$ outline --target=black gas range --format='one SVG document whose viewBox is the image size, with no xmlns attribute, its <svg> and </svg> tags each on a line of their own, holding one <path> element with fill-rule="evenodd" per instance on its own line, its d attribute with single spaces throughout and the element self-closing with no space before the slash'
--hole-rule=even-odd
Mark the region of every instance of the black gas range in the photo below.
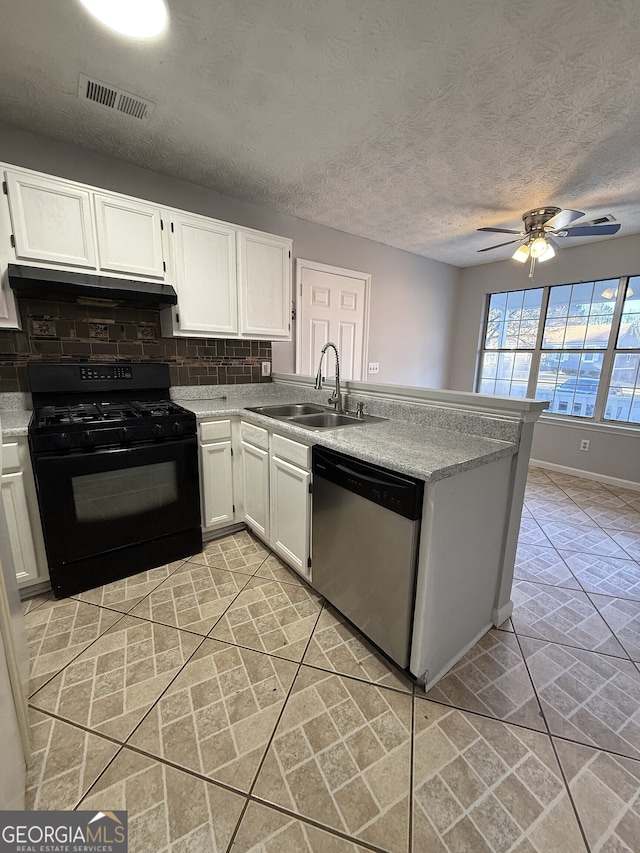
<svg viewBox="0 0 640 853">
<path fill-rule="evenodd" d="M 196 416 L 170 400 L 168 364 L 36 364 L 28 366 L 35 412 L 29 427 L 29 439 L 52 586 L 57 597 L 73 594 L 197 553 L 202 547 L 200 522 Z"/>
<path fill-rule="evenodd" d="M 169 397 L 169 373 L 167 364 L 110 364 L 89 366 L 72 364 L 30 364 L 29 371 L 34 410 L 29 430 L 32 449 L 36 452 L 110 446 L 183 436 L 196 433 L 196 419 L 193 413 L 172 402 Z"/>
</svg>

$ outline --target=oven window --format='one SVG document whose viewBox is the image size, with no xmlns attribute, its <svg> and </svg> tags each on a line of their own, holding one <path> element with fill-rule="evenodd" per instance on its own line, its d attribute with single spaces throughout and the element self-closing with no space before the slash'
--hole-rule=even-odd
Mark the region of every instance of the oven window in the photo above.
<svg viewBox="0 0 640 853">
<path fill-rule="evenodd" d="M 106 521 L 143 513 L 177 502 L 178 498 L 178 481 L 175 461 L 165 462 L 72 477 L 73 494 L 77 521 L 82 522 Z"/>
</svg>

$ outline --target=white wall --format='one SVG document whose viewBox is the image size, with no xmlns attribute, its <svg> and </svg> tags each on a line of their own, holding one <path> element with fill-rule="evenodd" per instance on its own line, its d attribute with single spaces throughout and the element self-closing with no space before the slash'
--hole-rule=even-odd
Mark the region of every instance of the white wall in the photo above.
<svg viewBox="0 0 640 853">
<path fill-rule="evenodd" d="M 438 388 L 447 386 L 450 347 L 456 292 L 459 285 L 459 270 L 454 267 L 273 211 L 253 204 L 228 197 L 188 182 L 149 171 L 100 154 L 71 146 L 0 122 L 0 160 L 238 224 L 292 238 L 294 256 L 371 274 L 369 361 L 380 362 L 380 373 L 374 377 L 376 382 Z M 281 343 L 273 346 L 273 367 L 276 372 L 292 373 L 294 369 L 295 344 Z"/>
<path fill-rule="evenodd" d="M 449 375 L 450 387 L 456 390 L 473 390 L 476 362 L 480 345 L 481 328 L 486 295 L 492 292 L 619 277 L 640 274 L 640 235 L 609 239 L 570 248 L 562 248 L 550 262 L 537 266 L 533 283 L 528 277 L 528 265 L 521 265 L 510 259 L 461 270 Z M 559 466 L 564 466 L 612 478 L 640 483 L 640 435 L 612 427 L 565 426 L 543 418 L 535 428 L 532 458 Z M 579 450 L 580 438 L 590 438 L 589 453 Z"/>
</svg>

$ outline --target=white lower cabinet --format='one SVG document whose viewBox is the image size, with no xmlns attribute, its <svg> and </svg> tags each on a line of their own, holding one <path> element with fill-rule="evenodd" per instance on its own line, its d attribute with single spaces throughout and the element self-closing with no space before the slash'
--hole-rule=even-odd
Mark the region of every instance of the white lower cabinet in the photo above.
<svg viewBox="0 0 640 853">
<path fill-rule="evenodd" d="M 277 434 L 273 434 L 271 442 L 270 478 L 270 510 L 271 526 L 270 545 L 285 561 L 308 579 L 311 575 L 310 555 L 311 483 L 311 448 L 305 445 Z"/>
<path fill-rule="evenodd" d="M 242 471 L 244 499 L 244 522 L 268 543 L 270 532 L 269 477 L 269 432 L 265 429 L 242 421 L 241 426 Z"/>
<path fill-rule="evenodd" d="M 202 422 L 199 426 L 201 486 L 202 524 L 204 532 L 230 525 L 235 521 L 232 463 L 231 421 L 229 419 Z"/>
<path fill-rule="evenodd" d="M 273 549 L 298 571 L 306 577 L 310 577 L 309 552 L 309 533 L 310 501 L 309 488 L 312 474 L 275 456 L 271 460 L 271 544 Z"/>
<path fill-rule="evenodd" d="M 238 424 L 227 419 L 199 423 L 203 529 L 205 533 L 242 521 L 289 565 L 307 579 L 311 578 L 310 547 L 311 504 L 311 447 L 243 420 Z M 234 456 L 232 446 L 237 450 Z"/>
<path fill-rule="evenodd" d="M 1 489 L 3 505 L 7 522 L 9 543 L 17 579 L 20 585 L 28 585 L 46 580 L 48 575 L 42 533 L 39 527 L 39 514 L 26 439 L 18 439 L 3 443 Z"/>
</svg>

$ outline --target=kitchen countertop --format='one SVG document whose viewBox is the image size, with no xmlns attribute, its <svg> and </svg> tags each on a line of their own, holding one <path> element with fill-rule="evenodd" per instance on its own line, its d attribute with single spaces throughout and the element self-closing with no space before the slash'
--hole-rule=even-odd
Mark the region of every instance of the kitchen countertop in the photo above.
<svg viewBox="0 0 640 853">
<path fill-rule="evenodd" d="M 518 446 L 513 442 L 488 438 L 391 419 L 326 431 L 312 431 L 290 423 L 247 411 L 248 407 L 266 405 L 265 396 L 247 396 L 228 399 L 179 400 L 180 404 L 194 412 L 199 419 L 210 417 L 241 416 L 247 421 L 308 444 L 317 444 L 396 471 L 428 481 L 434 481 L 513 455 Z M 3 439 L 26 435 L 32 411 L 3 409 L 0 413 Z M 278 399 L 278 403 L 288 400 Z"/>
<path fill-rule="evenodd" d="M 2 428 L 2 435 L 3 439 L 13 437 L 26 436 L 29 423 L 32 414 L 32 410 L 12 410 L 2 409 L 0 412 L 0 420 Z"/>
<path fill-rule="evenodd" d="M 513 442 L 487 438 L 395 420 L 386 420 L 360 425 L 323 431 L 309 430 L 294 424 L 247 411 L 247 407 L 266 405 L 263 397 L 259 399 L 241 398 L 230 400 L 180 400 L 181 404 L 195 413 L 198 418 L 240 415 L 247 421 L 309 444 L 317 444 L 393 470 L 428 481 L 434 481 L 513 455 L 518 446 Z"/>
</svg>

